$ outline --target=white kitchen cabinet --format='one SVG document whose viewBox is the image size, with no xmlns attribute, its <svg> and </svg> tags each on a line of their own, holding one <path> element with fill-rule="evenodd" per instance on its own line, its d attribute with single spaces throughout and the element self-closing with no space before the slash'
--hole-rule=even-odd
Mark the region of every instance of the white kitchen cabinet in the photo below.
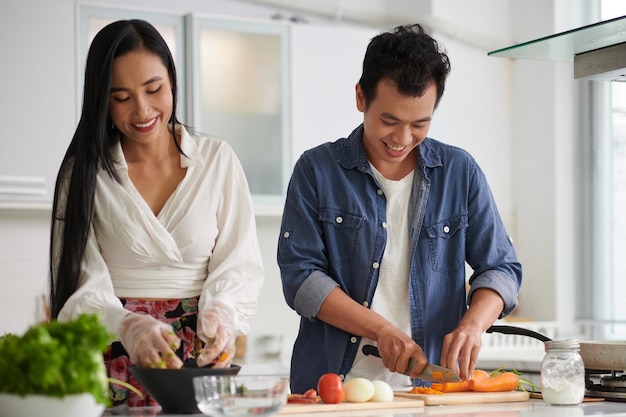
<svg viewBox="0 0 626 417">
<path fill-rule="evenodd" d="M 291 71 L 292 75 L 291 86 L 291 149 L 294 162 L 304 150 L 325 142 L 333 141 L 341 137 L 346 137 L 362 120 L 362 114 L 356 109 L 355 87 L 361 75 L 362 63 L 366 48 L 369 40 L 379 32 L 373 28 L 293 24 L 291 28 Z"/>
<path fill-rule="evenodd" d="M 242 19 L 193 13 L 184 15 L 160 10 L 80 5 L 76 8 L 74 39 L 64 43 L 74 45 L 76 75 L 73 105 L 69 105 L 75 113 L 75 122 L 69 121 L 64 132 L 54 130 L 55 141 L 48 135 L 30 135 L 27 141 L 12 141 L 15 151 L 6 152 L 0 170 L 0 207 L 36 206 L 46 209 L 50 206 L 57 171 L 80 114 L 85 59 L 90 41 L 98 30 L 111 21 L 122 18 L 142 18 L 154 23 L 168 41 L 175 57 L 179 79 L 179 117 L 200 132 L 217 135 L 230 143 L 238 154 L 248 178 L 257 214 L 275 216 L 281 213 L 286 189 L 293 165 L 303 151 L 324 142 L 333 141 L 350 133 L 363 118 L 356 108 L 354 89 L 360 75 L 363 56 L 368 42 L 377 31 L 373 29 L 329 23 L 323 25 L 264 19 Z M 29 158 L 14 158 L 9 155 L 30 154 Z M 54 148 L 54 152 L 42 152 L 48 147 Z"/>
<path fill-rule="evenodd" d="M 229 142 L 238 156 L 244 168 L 257 212 L 265 208 L 277 211 L 282 202 L 288 178 L 289 162 L 289 64 L 288 25 L 282 22 L 254 20 L 231 20 L 219 19 L 208 16 L 192 15 L 187 16 L 190 51 L 188 62 L 192 75 L 188 96 L 191 100 L 192 117 L 191 123 L 196 130 L 217 136 Z"/>
</svg>

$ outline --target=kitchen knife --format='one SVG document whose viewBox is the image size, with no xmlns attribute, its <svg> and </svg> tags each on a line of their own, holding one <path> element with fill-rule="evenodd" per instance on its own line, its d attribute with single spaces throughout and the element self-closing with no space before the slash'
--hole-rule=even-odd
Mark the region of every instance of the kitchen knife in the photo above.
<svg viewBox="0 0 626 417">
<path fill-rule="evenodd" d="M 428 363 L 422 372 L 417 378 L 427 381 L 442 382 L 460 382 L 460 377 L 451 370 L 447 368 Z M 364 345 L 362 348 L 362 352 L 366 355 L 372 355 L 377 357 L 381 357 L 377 347 L 372 345 Z M 408 366 L 404 373 L 405 375 L 409 375 L 415 363 L 415 358 L 410 358 Z M 433 373 L 438 373 L 437 378 L 433 378 Z"/>
</svg>

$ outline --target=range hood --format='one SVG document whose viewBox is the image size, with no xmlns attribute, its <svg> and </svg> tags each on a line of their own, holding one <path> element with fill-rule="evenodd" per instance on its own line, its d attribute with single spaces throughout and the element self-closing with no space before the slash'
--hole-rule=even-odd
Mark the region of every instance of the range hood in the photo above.
<svg viewBox="0 0 626 417">
<path fill-rule="evenodd" d="M 608 20 L 530 41 L 489 52 L 489 56 L 523 59 L 545 60 L 567 62 L 573 62 L 575 79 L 586 79 L 616 81 L 626 81 L 626 15 L 614 19 Z"/>
</svg>

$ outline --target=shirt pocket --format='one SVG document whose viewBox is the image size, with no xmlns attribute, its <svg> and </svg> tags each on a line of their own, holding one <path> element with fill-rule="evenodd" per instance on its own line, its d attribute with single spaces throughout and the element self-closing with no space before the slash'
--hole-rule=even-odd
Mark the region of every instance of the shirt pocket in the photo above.
<svg viewBox="0 0 626 417">
<path fill-rule="evenodd" d="M 433 224 L 425 225 L 425 229 L 428 237 L 429 245 L 429 256 L 432 266 L 435 271 L 446 273 L 453 273 L 464 267 L 465 259 L 465 245 L 466 229 L 468 226 L 468 220 L 467 215 L 458 215 Z"/>
<path fill-rule="evenodd" d="M 341 264 L 351 262 L 355 259 L 358 246 L 359 231 L 364 218 L 362 215 L 349 213 L 339 209 L 327 208 L 321 208 L 318 219 L 321 223 L 324 232 L 328 258 L 331 263 L 336 264 Z"/>
</svg>

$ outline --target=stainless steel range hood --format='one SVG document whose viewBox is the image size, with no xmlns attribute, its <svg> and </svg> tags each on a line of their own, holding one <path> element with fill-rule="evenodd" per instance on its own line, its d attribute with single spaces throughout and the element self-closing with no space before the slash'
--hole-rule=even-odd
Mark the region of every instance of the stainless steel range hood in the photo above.
<svg viewBox="0 0 626 417">
<path fill-rule="evenodd" d="M 618 18 L 600 22 L 586 26 L 493 51 L 488 53 L 489 56 L 514 58 L 515 59 L 528 59 L 573 62 L 575 79 L 587 79 L 617 81 L 626 81 L 626 15 Z"/>
</svg>

